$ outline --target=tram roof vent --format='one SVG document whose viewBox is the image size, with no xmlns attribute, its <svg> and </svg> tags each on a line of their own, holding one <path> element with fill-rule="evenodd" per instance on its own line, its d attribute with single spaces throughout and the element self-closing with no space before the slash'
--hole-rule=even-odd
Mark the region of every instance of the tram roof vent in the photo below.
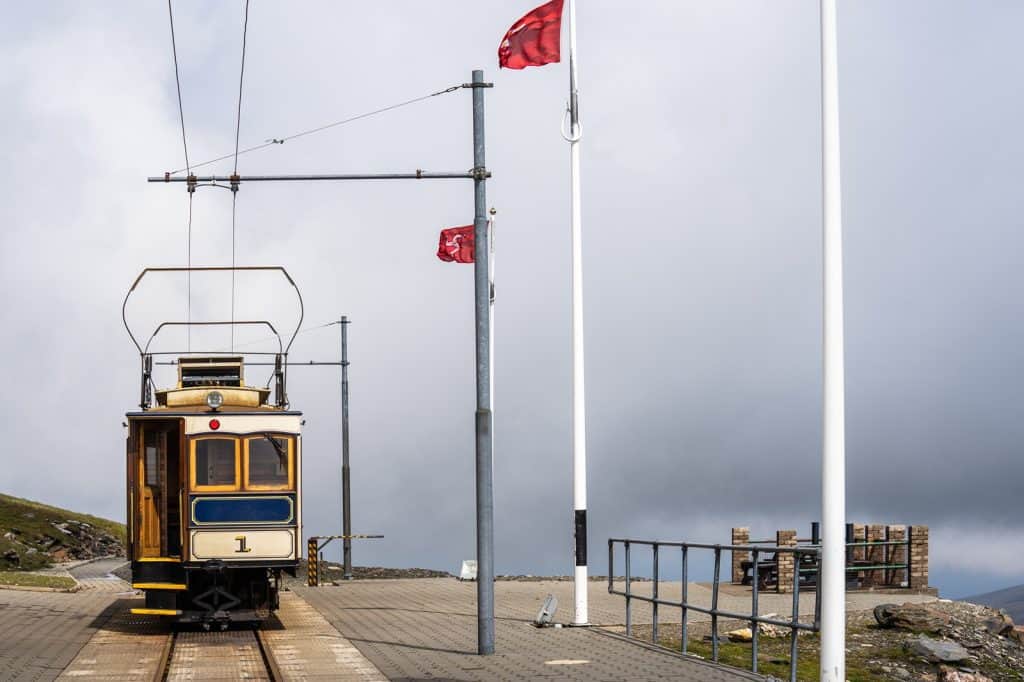
<svg viewBox="0 0 1024 682">
<path fill-rule="evenodd" d="M 240 355 L 236 357 L 200 357 L 180 358 L 178 362 L 179 374 L 178 388 L 184 388 L 211 386 L 239 387 L 244 386 L 243 365 L 243 359 Z"/>
</svg>

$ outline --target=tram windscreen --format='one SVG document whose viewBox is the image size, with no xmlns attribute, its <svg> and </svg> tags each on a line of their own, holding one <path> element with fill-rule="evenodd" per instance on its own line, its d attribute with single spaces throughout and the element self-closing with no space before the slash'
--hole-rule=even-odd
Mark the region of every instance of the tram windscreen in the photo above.
<svg viewBox="0 0 1024 682">
<path fill-rule="evenodd" d="M 221 438 L 204 438 L 195 442 L 195 481 L 197 486 L 232 486 L 236 484 L 235 447 L 237 442 L 233 439 Z"/>
<path fill-rule="evenodd" d="M 288 460 L 289 442 L 286 438 L 269 437 L 249 438 L 248 445 L 248 478 L 247 485 L 262 486 L 287 487 L 289 483 L 289 465 Z"/>
</svg>

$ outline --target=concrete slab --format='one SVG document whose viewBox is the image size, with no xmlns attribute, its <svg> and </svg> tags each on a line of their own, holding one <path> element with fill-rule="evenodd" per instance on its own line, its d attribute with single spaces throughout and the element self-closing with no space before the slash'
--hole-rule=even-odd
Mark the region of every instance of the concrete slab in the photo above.
<svg viewBox="0 0 1024 682">
<path fill-rule="evenodd" d="M 275 618 L 266 623 L 260 633 L 269 656 L 273 659 L 282 682 L 308 680 L 334 680 L 340 682 L 378 682 L 386 679 L 377 668 L 350 642 L 345 638 L 315 609 L 293 592 L 283 592 L 281 596 L 281 607 Z"/>
<path fill-rule="evenodd" d="M 310 588 L 296 584 L 294 591 L 314 607 L 391 680 L 447 679 L 452 680 L 521 680 L 547 678 L 578 680 L 763 680 L 758 675 L 708 664 L 609 634 L 597 628 L 534 628 L 530 623 L 548 592 L 561 592 L 560 621 L 568 617 L 564 605 L 570 604 L 571 583 L 537 582 L 500 582 L 496 584 L 496 655 L 484 657 L 476 655 L 475 584 L 449 579 L 352 581 L 333 587 Z M 605 599 L 601 608 L 612 618 L 613 600 Z"/>
</svg>

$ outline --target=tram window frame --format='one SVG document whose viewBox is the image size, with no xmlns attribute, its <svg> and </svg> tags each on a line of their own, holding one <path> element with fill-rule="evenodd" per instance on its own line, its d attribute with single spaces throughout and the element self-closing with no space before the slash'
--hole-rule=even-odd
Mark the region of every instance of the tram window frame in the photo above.
<svg viewBox="0 0 1024 682">
<path fill-rule="evenodd" d="M 223 434 L 196 436 L 190 439 L 189 475 L 190 489 L 199 492 L 236 492 L 242 489 L 242 473 L 240 464 L 241 454 L 240 438 L 238 436 Z M 212 440 L 231 441 L 234 445 L 234 484 L 197 484 L 197 444 L 205 440 Z"/>
<path fill-rule="evenodd" d="M 275 433 L 271 432 L 266 434 L 248 435 L 241 438 L 244 444 L 242 449 L 243 477 L 244 489 L 256 491 L 287 491 L 295 489 L 295 453 L 296 441 L 295 436 L 291 434 Z M 274 484 L 255 484 L 250 481 L 251 468 L 250 463 L 250 442 L 266 440 L 267 436 L 287 443 L 287 482 Z"/>
</svg>

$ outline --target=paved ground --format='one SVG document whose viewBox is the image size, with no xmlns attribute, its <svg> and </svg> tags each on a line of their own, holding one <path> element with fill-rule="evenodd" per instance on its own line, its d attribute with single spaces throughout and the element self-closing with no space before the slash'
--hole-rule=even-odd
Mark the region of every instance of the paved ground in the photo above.
<svg viewBox="0 0 1024 682">
<path fill-rule="evenodd" d="M 265 623 L 262 633 L 266 648 L 271 652 L 283 682 L 306 680 L 329 680 L 333 682 L 380 682 L 386 679 L 376 667 L 350 642 L 345 638 L 316 610 L 293 592 L 283 592 L 281 596 L 281 607 L 275 618 Z"/>
<path fill-rule="evenodd" d="M 565 616 L 572 584 L 553 582 L 500 582 L 496 584 L 496 656 L 476 656 L 475 584 L 449 579 L 352 581 L 336 587 L 309 588 L 301 585 L 292 588 L 320 612 L 391 680 L 524 680 L 546 678 L 581 680 L 686 680 L 701 681 L 763 679 L 750 674 L 715 667 L 621 638 L 596 628 L 535 628 L 530 623 L 548 592 L 561 593 L 559 616 Z M 595 614 L 612 613 L 612 599 L 598 599 L 602 585 L 595 585 Z"/>
<path fill-rule="evenodd" d="M 0 591 L 0 680 L 47 681 L 55 679 L 86 643 L 113 614 L 118 591 L 127 586 L 121 581 L 110 581 L 103 577 L 124 560 L 104 561 L 73 570 L 84 576 L 82 592 L 73 593 L 32 592 L 9 590 Z"/>
<path fill-rule="evenodd" d="M 594 680 L 717 680 L 760 679 L 745 673 L 717 668 L 630 641 L 598 628 L 535 629 L 530 623 L 549 592 L 560 600 L 556 620 L 565 623 L 572 614 L 571 582 L 496 582 L 496 637 L 498 653 L 491 657 L 476 657 L 475 584 L 446 579 L 352 581 L 335 587 L 310 588 L 293 584 L 293 592 L 284 594 L 280 625 L 266 633 L 286 677 L 298 679 L 338 679 L 339 668 L 349 671 L 351 678 L 411 680 L 517 680 L 539 678 Z M 83 586 L 78 593 L 0 591 L 0 680 L 41 681 L 84 676 L 100 680 L 104 660 L 135 660 L 140 675 L 158 660 L 159 641 L 167 638 L 165 629 L 148 630 L 143 619 L 128 617 L 126 608 L 139 601 L 127 584 L 109 573 L 124 560 L 104 560 L 70 569 Z M 624 623 L 624 598 L 608 594 L 606 583 L 590 583 L 591 622 L 613 628 Z M 883 601 L 928 601 L 928 595 L 859 593 L 847 596 L 850 610 L 867 609 Z M 725 585 L 719 606 L 740 612 L 749 611 L 749 589 Z M 761 594 L 760 612 L 788 617 L 793 599 L 790 595 Z M 691 584 L 688 597 L 697 603 L 710 604 L 710 588 Z M 637 602 L 632 622 L 650 623 L 650 606 Z M 659 583 L 660 596 L 678 599 L 680 583 Z M 659 622 L 679 622 L 679 610 L 662 607 Z M 813 614 L 813 592 L 801 598 L 800 613 Z M 651 583 L 634 583 L 636 594 L 650 594 Z M 702 614 L 693 614 L 694 623 L 707 619 Z"/>
</svg>

